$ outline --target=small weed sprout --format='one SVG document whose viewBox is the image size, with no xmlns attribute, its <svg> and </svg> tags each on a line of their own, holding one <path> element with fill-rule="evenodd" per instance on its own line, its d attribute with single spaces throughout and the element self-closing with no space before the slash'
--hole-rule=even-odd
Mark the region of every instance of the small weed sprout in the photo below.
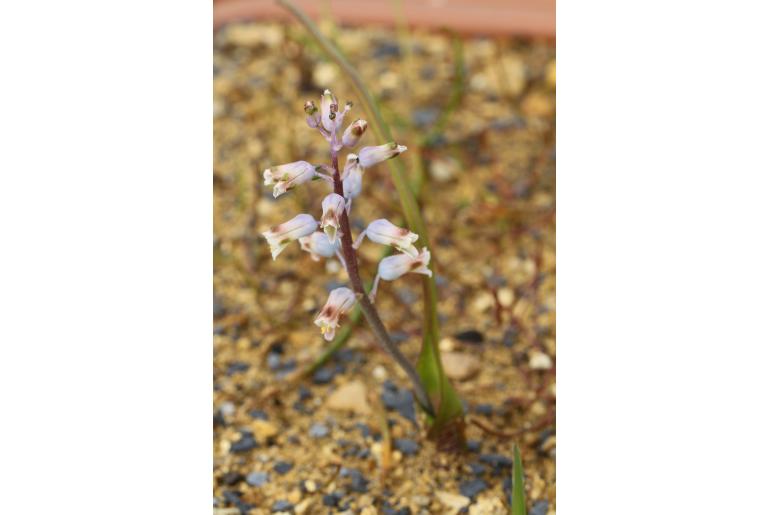
<svg viewBox="0 0 770 515">
<path fill-rule="evenodd" d="M 333 341 L 340 319 L 358 302 L 363 314 L 381 346 L 406 373 L 412 383 L 417 400 L 429 415 L 435 414 L 432 405 L 415 369 L 393 343 L 374 305 L 379 280 L 392 281 L 408 273 L 433 275 L 429 267 L 430 253 L 424 246 L 420 251 L 415 245 L 418 235 L 385 219 L 373 220 L 354 242 L 350 228 L 349 217 L 354 199 L 362 193 L 364 170 L 406 152 L 407 147 L 393 142 L 361 148 L 357 153 L 348 153 L 341 173 L 339 166 L 339 152 L 344 148 L 353 149 L 367 130 L 367 121 L 356 119 L 342 131 L 345 117 L 353 108 L 349 101 L 341 110 L 335 96 L 327 89 L 321 94 L 320 111 L 312 101 L 305 102 L 304 109 L 308 126 L 318 131 L 329 143 L 331 165 L 313 165 L 302 160 L 269 168 L 263 171 L 264 185 L 273 186 L 273 197 L 278 197 L 298 186 L 314 179 L 321 179 L 327 182 L 333 190 L 322 200 L 320 221 L 310 214 L 299 214 L 292 219 L 263 232 L 274 260 L 292 241 L 298 241 L 302 250 L 308 252 L 314 260 L 337 257 L 349 276 L 350 287 L 340 287 L 331 291 L 325 304 L 314 320 L 325 340 Z M 372 242 L 393 247 L 398 253 L 380 260 L 371 292 L 367 295 L 359 274 L 357 252 L 366 237 Z"/>
</svg>

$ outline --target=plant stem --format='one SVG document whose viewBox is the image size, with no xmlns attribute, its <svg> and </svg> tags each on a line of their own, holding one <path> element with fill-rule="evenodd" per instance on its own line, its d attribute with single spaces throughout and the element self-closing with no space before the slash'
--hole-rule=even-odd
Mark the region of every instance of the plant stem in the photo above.
<svg viewBox="0 0 770 515">
<path fill-rule="evenodd" d="M 376 309 L 367 295 L 359 274 L 356 252 L 354 248 L 347 210 L 343 209 L 340 217 L 342 252 L 349 278 L 362 312 L 381 346 L 399 365 L 405 372 L 413 384 L 417 400 L 425 411 L 434 417 L 434 411 L 428 396 L 416 371 L 407 358 L 403 355 L 392 341 Z M 332 166 L 334 170 L 334 190 L 339 196 L 344 196 L 342 181 L 339 169 L 337 152 L 332 149 L 331 154 Z"/>
</svg>

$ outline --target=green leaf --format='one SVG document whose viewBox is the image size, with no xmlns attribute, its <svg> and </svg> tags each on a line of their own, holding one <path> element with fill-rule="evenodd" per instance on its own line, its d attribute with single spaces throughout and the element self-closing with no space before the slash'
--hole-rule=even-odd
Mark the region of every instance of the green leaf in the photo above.
<svg viewBox="0 0 770 515">
<path fill-rule="evenodd" d="M 511 515 L 526 515 L 526 502 L 524 488 L 524 476 L 522 463 L 520 453 L 518 446 L 514 443 L 514 457 L 512 475 L 512 487 L 511 510 Z"/>
</svg>

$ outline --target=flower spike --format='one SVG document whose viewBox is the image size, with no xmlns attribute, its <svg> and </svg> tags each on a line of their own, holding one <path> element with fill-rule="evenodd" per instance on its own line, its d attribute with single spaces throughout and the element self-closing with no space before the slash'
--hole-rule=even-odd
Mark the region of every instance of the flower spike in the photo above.
<svg viewBox="0 0 770 515">
<path fill-rule="evenodd" d="M 363 231 L 354 244 L 354 248 L 358 248 L 363 240 L 364 236 L 368 237 L 372 242 L 391 246 L 415 259 L 418 255 L 418 250 L 413 244 L 420 237 L 406 228 L 401 228 L 393 224 L 386 219 L 379 219 L 370 223 L 364 232 Z"/>
<path fill-rule="evenodd" d="M 358 154 L 359 162 L 363 168 L 369 168 L 379 163 L 392 158 L 402 153 L 407 150 L 406 146 L 396 144 L 394 141 L 383 145 L 363 147 Z"/>
<path fill-rule="evenodd" d="M 314 232 L 318 226 L 318 222 L 309 214 L 299 214 L 290 220 L 272 228 L 268 231 L 262 233 L 268 242 L 273 260 L 293 241 L 310 234 Z"/>
<path fill-rule="evenodd" d="M 297 161 L 291 163 L 275 166 L 264 170 L 263 174 L 265 186 L 274 185 L 273 193 L 274 199 L 297 186 L 313 179 L 316 175 L 316 167 L 305 161 Z"/>
<path fill-rule="evenodd" d="M 345 199 L 337 193 L 329 193 L 324 199 L 322 203 L 323 212 L 320 224 L 328 238 L 329 244 L 334 244 L 338 239 L 337 233 L 340 226 L 339 219 L 345 207 Z"/>
<path fill-rule="evenodd" d="M 430 252 L 424 246 L 416 258 L 406 254 L 399 254 L 383 258 L 378 265 L 378 272 L 375 278 L 371 291 L 369 295 L 371 300 L 374 301 L 380 279 L 392 281 L 408 273 L 415 273 L 425 275 L 431 278 L 432 272 L 428 267 L 430 260 Z"/>
<path fill-rule="evenodd" d="M 330 341 L 334 339 L 336 328 L 339 327 L 339 318 L 351 310 L 356 300 L 355 293 L 347 287 L 340 287 L 331 291 L 326 303 L 314 320 L 314 324 L 320 327 L 323 336 L 325 340 Z"/>
</svg>

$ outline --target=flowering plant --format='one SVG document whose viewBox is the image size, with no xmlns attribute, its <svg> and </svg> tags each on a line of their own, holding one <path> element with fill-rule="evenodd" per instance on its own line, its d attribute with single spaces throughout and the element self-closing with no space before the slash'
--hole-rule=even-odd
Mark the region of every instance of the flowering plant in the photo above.
<svg viewBox="0 0 770 515">
<path fill-rule="evenodd" d="M 353 109 L 350 101 L 341 109 L 335 96 L 328 89 L 323 92 L 319 109 L 312 100 L 305 103 L 304 109 L 308 126 L 318 131 L 329 144 L 331 165 L 315 165 L 302 161 L 272 167 L 263 171 L 265 186 L 273 186 L 273 196 L 277 197 L 310 180 L 319 179 L 326 181 L 333 189 L 321 202 L 321 214 L 318 220 L 311 214 L 300 214 L 262 233 L 270 247 L 272 258 L 276 259 L 286 247 L 294 241 L 315 260 L 335 257 L 340 260 L 349 277 L 350 287 L 340 287 L 331 291 L 325 304 L 313 320 L 327 341 L 333 340 L 341 317 L 348 313 L 357 302 L 382 347 L 389 353 L 404 370 L 412 382 L 418 402 L 429 415 L 434 415 L 432 405 L 415 369 L 393 343 L 374 305 L 380 280 L 393 281 L 406 274 L 413 273 L 433 276 L 429 267 L 430 253 L 426 247 L 418 251 L 414 244 L 420 237 L 408 229 L 399 227 L 385 219 L 375 220 L 353 241 L 349 218 L 354 199 L 362 193 L 364 170 L 395 157 L 407 150 L 406 146 L 391 142 L 376 146 L 365 146 L 356 153 L 348 153 L 342 172 L 339 167 L 339 153 L 344 147 L 353 150 L 367 130 L 367 121 L 356 119 L 343 130 L 345 116 Z M 397 254 L 384 258 L 380 261 L 371 291 L 367 296 L 358 269 L 357 250 L 366 238 L 371 242 L 389 246 L 397 250 Z"/>
</svg>

